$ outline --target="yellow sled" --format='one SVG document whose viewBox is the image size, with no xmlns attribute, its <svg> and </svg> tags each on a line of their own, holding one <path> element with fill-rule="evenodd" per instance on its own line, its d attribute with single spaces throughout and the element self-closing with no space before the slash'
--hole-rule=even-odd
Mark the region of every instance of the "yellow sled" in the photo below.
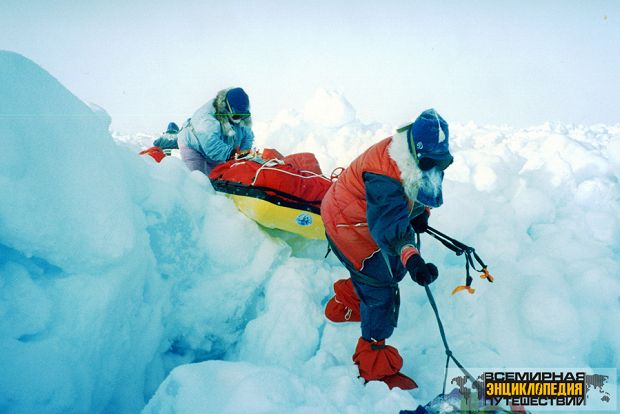
<svg viewBox="0 0 620 414">
<path fill-rule="evenodd" d="M 260 199 L 251 197 L 236 195 L 230 195 L 239 210 L 248 217 L 265 227 L 270 228 L 283 230 L 297 234 L 309 239 L 325 240 L 325 229 L 320 215 L 309 211 L 296 209 L 279 205 Z"/>
</svg>

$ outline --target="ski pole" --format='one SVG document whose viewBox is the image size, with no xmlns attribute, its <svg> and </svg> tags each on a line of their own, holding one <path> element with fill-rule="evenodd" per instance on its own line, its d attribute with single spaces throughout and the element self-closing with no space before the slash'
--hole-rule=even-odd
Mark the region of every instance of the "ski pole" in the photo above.
<svg viewBox="0 0 620 414">
<path fill-rule="evenodd" d="M 428 285 L 426 285 L 425 288 L 426 293 L 436 318 L 440 333 L 447 357 L 444 377 L 443 386 L 443 394 L 445 394 L 446 385 L 448 368 L 450 359 L 452 359 L 457 366 L 474 385 L 478 381 L 470 374 L 454 356 L 448 345 L 444 329 L 438 310 L 436 303 Z"/>
<path fill-rule="evenodd" d="M 447 376 L 450 358 L 452 359 L 457 366 L 472 383 L 475 387 L 477 383 L 476 379 L 471 375 L 455 357 L 449 347 L 442 322 L 439 313 L 437 306 L 431 291 L 428 285 L 424 286 L 428 299 L 436 318 L 441 337 L 445 350 L 447 356 L 443 384 L 443 394 L 445 395 Z M 419 233 L 417 235 L 416 246 L 420 252 L 420 249 L 421 242 Z"/>
</svg>

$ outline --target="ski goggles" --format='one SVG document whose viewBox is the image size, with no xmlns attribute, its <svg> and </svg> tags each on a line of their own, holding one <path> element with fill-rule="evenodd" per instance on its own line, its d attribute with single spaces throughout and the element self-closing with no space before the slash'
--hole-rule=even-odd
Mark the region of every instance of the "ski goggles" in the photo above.
<svg viewBox="0 0 620 414">
<path fill-rule="evenodd" d="M 454 161 L 453 157 L 449 154 L 449 158 L 441 159 L 435 159 L 427 157 L 422 157 L 418 159 L 418 165 L 419 169 L 423 171 L 427 171 L 435 167 L 439 170 L 442 171 L 449 167 Z"/>
<path fill-rule="evenodd" d="M 235 113 L 231 107 L 230 103 L 226 100 L 227 107 L 229 112 L 229 117 L 234 121 L 238 122 L 242 120 L 246 119 L 252 115 L 249 113 Z"/>
<path fill-rule="evenodd" d="M 244 114 L 240 114 L 234 113 L 235 114 L 231 114 L 230 116 L 233 121 L 240 121 L 248 118 L 251 115 L 248 113 Z"/>
</svg>

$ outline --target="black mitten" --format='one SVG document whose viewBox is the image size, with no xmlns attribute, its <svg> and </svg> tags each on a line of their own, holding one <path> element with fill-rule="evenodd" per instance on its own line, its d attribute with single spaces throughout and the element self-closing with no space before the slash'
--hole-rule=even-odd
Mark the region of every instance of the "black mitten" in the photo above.
<svg viewBox="0 0 620 414">
<path fill-rule="evenodd" d="M 436 266 L 431 263 L 427 263 L 423 260 L 419 254 L 414 254 L 407 260 L 406 267 L 409 272 L 411 277 L 414 281 L 422 286 L 428 285 L 437 279 L 438 275 L 438 270 Z"/>
</svg>

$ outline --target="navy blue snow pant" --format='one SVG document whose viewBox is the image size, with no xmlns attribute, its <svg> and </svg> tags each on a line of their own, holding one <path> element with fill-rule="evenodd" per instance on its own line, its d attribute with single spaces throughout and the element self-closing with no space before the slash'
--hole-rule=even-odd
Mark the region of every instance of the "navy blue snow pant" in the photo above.
<svg viewBox="0 0 620 414">
<path fill-rule="evenodd" d="M 387 256 L 392 272 L 387 266 L 386 259 L 379 251 L 364 262 L 364 266 L 361 271 L 357 271 L 335 246 L 329 243 L 334 253 L 350 272 L 356 292 L 360 300 L 360 308 L 362 337 L 367 340 L 382 340 L 391 336 L 397 324 L 400 300 L 398 284 L 406 274 L 406 270 L 400 261 L 400 257 L 392 256 Z"/>
</svg>

